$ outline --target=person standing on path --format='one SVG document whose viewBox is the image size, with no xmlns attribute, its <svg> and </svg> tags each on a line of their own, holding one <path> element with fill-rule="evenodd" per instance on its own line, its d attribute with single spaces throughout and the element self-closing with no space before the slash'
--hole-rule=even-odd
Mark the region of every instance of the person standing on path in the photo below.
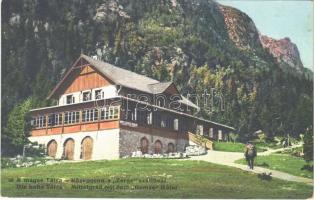
<svg viewBox="0 0 314 200">
<path fill-rule="evenodd" d="M 254 145 L 249 142 L 246 144 L 245 157 L 248 163 L 249 168 L 253 170 L 254 166 L 254 159 L 257 155 L 256 149 Z"/>
</svg>

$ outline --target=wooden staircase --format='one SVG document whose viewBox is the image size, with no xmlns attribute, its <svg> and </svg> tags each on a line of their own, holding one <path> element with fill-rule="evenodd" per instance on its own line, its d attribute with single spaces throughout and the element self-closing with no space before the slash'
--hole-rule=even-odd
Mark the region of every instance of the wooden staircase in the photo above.
<svg viewBox="0 0 314 200">
<path fill-rule="evenodd" d="M 214 149 L 213 148 L 213 141 L 210 140 L 204 136 L 196 134 L 189 132 L 188 131 L 188 136 L 189 140 L 196 144 L 204 147 L 210 150 Z"/>
</svg>

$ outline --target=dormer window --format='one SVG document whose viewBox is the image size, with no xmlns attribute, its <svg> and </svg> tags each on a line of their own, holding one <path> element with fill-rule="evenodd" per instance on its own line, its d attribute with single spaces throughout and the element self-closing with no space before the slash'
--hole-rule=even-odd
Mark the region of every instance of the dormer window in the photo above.
<svg viewBox="0 0 314 200">
<path fill-rule="evenodd" d="M 83 101 L 87 101 L 91 100 L 91 92 L 89 91 L 85 92 L 83 92 Z"/>
<path fill-rule="evenodd" d="M 73 95 L 67 95 L 66 98 L 66 102 L 67 104 L 71 104 L 75 103 L 75 99 Z"/>
<path fill-rule="evenodd" d="M 104 98 L 103 97 L 103 95 L 102 90 L 95 90 L 95 98 L 96 100 Z"/>
</svg>

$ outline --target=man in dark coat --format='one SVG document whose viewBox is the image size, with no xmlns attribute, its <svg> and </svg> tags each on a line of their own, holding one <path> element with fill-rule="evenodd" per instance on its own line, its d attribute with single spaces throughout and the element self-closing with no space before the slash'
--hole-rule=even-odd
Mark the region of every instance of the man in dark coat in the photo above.
<svg viewBox="0 0 314 200">
<path fill-rule="evenodd" d="M 254 159 L 257 155 L 256 149 L 254 145 L 249 142 L 246 144 L 245 157 L 248 163 L 249 168 L 253 170 L 254 166 Z"/>
</svg>

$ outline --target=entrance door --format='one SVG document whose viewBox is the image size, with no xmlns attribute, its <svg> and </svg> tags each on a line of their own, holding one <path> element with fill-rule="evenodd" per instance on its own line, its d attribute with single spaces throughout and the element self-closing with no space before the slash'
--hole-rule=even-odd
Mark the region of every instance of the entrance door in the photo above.
<svg viewBox="0 0 314 200">
<path fill-rule="evenodd" d="M 82 145 L 81 147 L 82 151 L 81 154 L 81 158 L 84 160 L 90 160 L 92 157 L 93 145 L 93 141 L 91 137 L 88 137 L 84 138 L 81 145 Z"/>
<path fill-rule="evenodd" d="M 158 139 L 155 143 L 155 149 L 154 147 L 155 153 L 156 154 L 161 154 L 162 152 L 162 144 Z"/>
<path fill-rule="evenodd" d="M 52 140 L 48 143 L 47 148 L 47 152 L 48 156 L 55 158 L 57 150 L 57 142 L 54 140 Z"/>
<path fill-rule="evenodd" d="M 169 143 L 168 146 L 168 153 L 170 153 L 174 152 L 174 144 L 173 143 Z"/>
<path fill-rule="evenodd" d="M 143 138 L 142 138 L 140 142 L 141 142 L 141 150 L 142 154 L 147 154 L 148 152 L 148 141 L 145 137 Z"/>
<path fill-rule="evenodd" d="M 74 141 L 73 139 L 69 139 L 65 141 L 64 146 L 64 153 L 63 155 L 64 159 L 69 160 L 73 160 L 74 158 Z"/>
</svg>

